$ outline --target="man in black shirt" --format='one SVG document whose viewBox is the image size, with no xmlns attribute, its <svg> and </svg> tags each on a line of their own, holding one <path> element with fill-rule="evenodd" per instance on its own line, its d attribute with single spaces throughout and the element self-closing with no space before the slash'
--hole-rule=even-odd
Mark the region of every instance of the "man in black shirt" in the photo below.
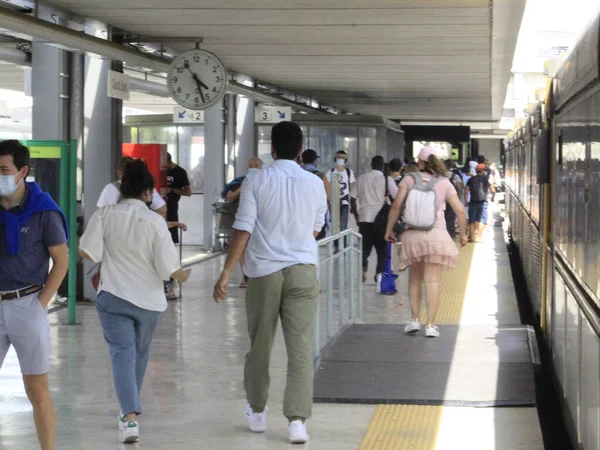
<svg viewBox="0 0 600 450">
<path fill-rule="evenodd" d="M 190 184 L 186 170 L 175 164 L 172 160 L 171 154 L 167 153 L 167 160 L 168 161 L 167 168 L 167 221 L 177 222 L 179 221 L 178 210 L 178 206 L 181 196 L 186 196 L 188 197 L 192 195 Z M 174 243 L 179 243 L 179 233 L 178 228 L 171 228 L 170 230 L 172 237 Z"/>
</svg>

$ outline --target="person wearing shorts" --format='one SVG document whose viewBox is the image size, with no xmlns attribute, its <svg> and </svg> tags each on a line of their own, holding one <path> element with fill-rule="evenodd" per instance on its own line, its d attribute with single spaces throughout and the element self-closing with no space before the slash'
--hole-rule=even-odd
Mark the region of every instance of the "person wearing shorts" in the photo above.
<svg viewBox="0 0 600 450">
<path fill-rule="evenodd" d="M 50 369 L 50 330 L 47 312 L 48 305 L 55 295 L 68 270 L 68 232 L 66 218 L 49 194 L 42 191 L 37 184 L 25 182 L 30 166 L 30 151 L 17 140 L 0 141 L 0 369 L 11 345 L 16 349 L 26 393 L 32 405 L 39 444 L 42 450 L 54 450 L 56 417 L 48 383 L 48 373 Z M 51 271 L 48 266 L 51 258 L 53 263 Z"/>
</svg>

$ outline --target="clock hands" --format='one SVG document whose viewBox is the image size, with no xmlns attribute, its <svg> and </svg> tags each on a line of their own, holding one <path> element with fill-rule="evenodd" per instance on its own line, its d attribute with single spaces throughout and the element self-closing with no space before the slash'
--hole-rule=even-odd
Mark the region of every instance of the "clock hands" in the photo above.
<svg viewBox="0 0 600 450">
<path fill-rule="evenodd" d="M 200 81 L 194 73 L 193 75 L 194 81 L 195 81 L 198 88 L 199 93 L 201 97 L 203 103 L 206 103 L 202 90 L 201 82 Z"/>
<path fill-rule="evenodd" d="M 209 90 L 208 86 L 207 86 L 200 80 L 196 74 L 192 72 L 188 64 L 185 64 L 185 68 L 192 74 L 192 77 L 196 84 L 203 103 L 206 103 L 203 92 L 202 93 L 202 88 Z"/>
</svg>

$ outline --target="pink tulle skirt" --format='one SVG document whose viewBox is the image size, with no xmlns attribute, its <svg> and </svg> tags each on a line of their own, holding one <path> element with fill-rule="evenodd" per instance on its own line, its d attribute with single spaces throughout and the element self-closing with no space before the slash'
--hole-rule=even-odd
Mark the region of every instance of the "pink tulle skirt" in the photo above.
<svg viewBox="0 0 600 450">
<path fill-rule="evenodd" d="M 436 264 L 440 264 L 448 268 L 453 268 L 455 264 L 456 259 L 459 255 L 459 251 L 456 244 L 452 239 L 445 228 L 435 228 L 426 231 L 420 230 L 407 230 L 402 235 L 402 247 L 400 264 L 404 266 L 409 266 L 418 262 L 422 262 Z"/>
</svg>

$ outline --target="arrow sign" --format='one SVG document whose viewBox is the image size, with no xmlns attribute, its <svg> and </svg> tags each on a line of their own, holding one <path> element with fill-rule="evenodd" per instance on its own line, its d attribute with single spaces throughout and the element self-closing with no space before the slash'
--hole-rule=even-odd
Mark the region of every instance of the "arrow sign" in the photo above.
<svg viewBox="0 0 600 450">
<path fill-rule="evenodd" d="M 292 107 L 286 107 L 266 105 L 258 105 L 255 110 L 255 123 L 277 123 L 286 120 L 291 120 L 292 116 Z"/>
<path fill-rule="evenodd" d="M 175 106 L 173 112 L 173 123 L 204 123 L 204 111 L 196 111 L 187 109 L 179 106 Z"/>
</svg>

